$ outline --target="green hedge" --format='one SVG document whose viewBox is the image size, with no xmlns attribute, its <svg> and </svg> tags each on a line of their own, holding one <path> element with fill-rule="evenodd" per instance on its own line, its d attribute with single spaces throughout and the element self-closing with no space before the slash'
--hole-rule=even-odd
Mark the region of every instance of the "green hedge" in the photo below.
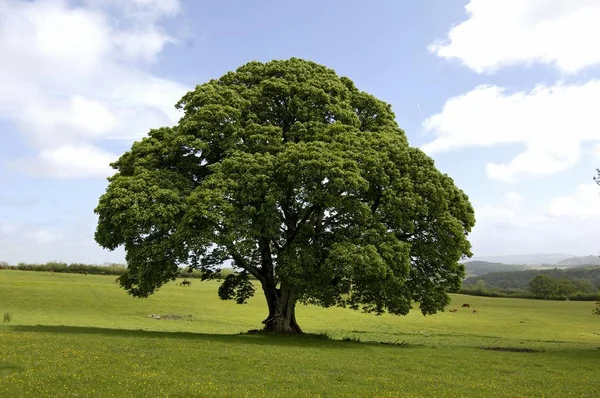
<svg viewBox="0 0 600 398">
<path fill-rule="evenodd" d="M 506 290 L 506 291 L 495 289 L 490 289 L 486 290 L 463 288 L 458 292 L 461 294 L 476 296 L 494 297 L 515 298 L 538 299 L 542 299 L 558 301 L 564 301 L 568 300 L 575 301 L 596 301 L 599 297 L 599 293 L 576 293 L 568 297 L 564 296 L 553 296 L 546 298 L 539 297 L 529 292 L 515 289 Z"/>
<path fill-rule="evenodd" d="M 76 263 L 69 264 L 61 262 L 50 262 L 43 264 L 34 264 L 20 263 L 15 266 L 10 265 L 5 262 L 0 262 L 0 269 L 43 272 L 69 273 L 86 274 L 113 275 L 121 275 L 126 272 L 127 266 L 123 264 L 95 265 Z M 180 268 L 179 273 L 179 277 L 186 278 L 201 278 L 201 272 L 193 269 L 190 273 L 186 268 Z M 229 274 L 235 272 L 230 268 L 223 268 L 221 272 L 215 275 L 213 279 L 223 279 Z"/>
</svg>

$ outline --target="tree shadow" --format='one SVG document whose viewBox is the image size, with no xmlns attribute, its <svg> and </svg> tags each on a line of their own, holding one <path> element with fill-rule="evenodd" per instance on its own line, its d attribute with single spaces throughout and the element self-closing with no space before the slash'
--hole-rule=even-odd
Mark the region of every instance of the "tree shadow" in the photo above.
<svg viewBox="0 0 600 398">
<path fill-rule="evenodd" d="M 52 325 L 16 325 L 7 327 L 11 330 L 17 332 L 25 332 L 59 334 L 80 334 L 140 338 L 158 338 L 192 340 L 196 341 L 201 340 L 232 344 L 253 344 L 257 345 L 311 347 L 334 349 L 354 349 L 374 345 L 384 345 L 389 348 L 407 347 L 406 343 L 396 345 L 374 342 L 366 342 L 332 339 L 325 335 L 306 334 L 296 335 L 257 333 L 223 334 L 213 334 L 189 332 L 181 332 L 159 331 L 137 329 L 124 329 L 78 326 Z"/>
</svg>

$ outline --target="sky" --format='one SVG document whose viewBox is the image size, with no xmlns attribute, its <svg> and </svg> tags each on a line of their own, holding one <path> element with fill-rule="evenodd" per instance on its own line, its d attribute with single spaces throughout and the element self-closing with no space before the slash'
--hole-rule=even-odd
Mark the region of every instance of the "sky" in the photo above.
<svg viewBox="0 0 600 398">
<path fill-rule="evenodd" d="M 477 224 L 469 236 L 475 256 L 535 253 L 599 254 L 600 250 L 600 187 L 592 180 L 600 163 L 600 23 L 600 2 L 596 0 L 380 0 L 368 2 L 353 0 L 306 1 L 242 0 L 203 1 L 197 0 L 0 0 L 0 260 L 12 263 L 57 261 L 91 263 L 124 262 L 124 250 L 105 251 L 93 239 L 97 219 L 93 211 L 113 171 L 108 165 L 152 128 L 176 124 L 180 116 L 174 105 L 189 89 L 256 59 L 261 62 L 298 57 L 318 62 L 353 80 L 358 88 L 390 103 L 412 146 L 419 147 L 435 159 L 437 168 L 451 176 L 475 206 Z"/>
</svg>

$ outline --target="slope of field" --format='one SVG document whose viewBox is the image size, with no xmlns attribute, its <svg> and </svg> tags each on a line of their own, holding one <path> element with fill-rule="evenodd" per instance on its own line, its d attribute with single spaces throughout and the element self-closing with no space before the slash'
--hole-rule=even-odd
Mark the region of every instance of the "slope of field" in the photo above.
<svg viewBox="0 0 600 398">
<path fill-rule="evenodd" d="M 189 397 L 198 396 L 483 396 L 507 396 L 588 397 L 600 395 L 597 379 L 600 349 L 600 317 L 592 315 L 593 303 L 500 299 L 454 295 L 451 307 L 459 310 L 423 317 L 417 310 L 405 317 L 376 316 L 339 308 L 326 309 L 300 306 L 297 319 L 306 332 L 327 334 L 336 339 L 359 339 L 364 342 L 332 340 L 310 336 L 279 336 L 241 335 L 237 333 L 260 327 L 266 311 L 260 293 L 245 306 L 219 300 L 216 295 L 217 283 L 193 281 L 189 288 L 170 283 L 149 299 L 133 299 L 114 284 L 114 277 L 17 271 L 0 271 L 0 313 L 12 312 L 12 323 L 0 324 L 0 397 L 78 396 L 118 397 L 147 396 Z M 364 341 L 398 343 L 391 346 Z M 161 314 L 161 319 L 148 318 L 152 314 Z M 471 309 L 460 308 L 463 303 L 470 303 Z M 496 351 L 498 347 L 514 351 Z"/>
</svg>

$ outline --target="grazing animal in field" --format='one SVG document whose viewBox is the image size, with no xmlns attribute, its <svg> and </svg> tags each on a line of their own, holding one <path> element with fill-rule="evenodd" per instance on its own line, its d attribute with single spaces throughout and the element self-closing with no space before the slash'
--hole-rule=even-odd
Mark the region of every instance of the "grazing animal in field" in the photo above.
<svg viewBox="0 0 600 398">
<path fill-rule="evenodd" d="M 4 318 L 3 323 L 6 323 L 11 322 L 12 319 L 12 315 L 8 312 L 4 314 Z"/>
<path fill-rule="evenodd" d="M 451 309 L 448 311 L 453 312 L 457 312 L 457 309 Z"/>
<path fill-rule="evenodd" d="M 464 307 L 469 308 L 470 308 L 470 304 L 465 303 L 465 304 L 462 305 L 462 308 L 466 308 Z"/>
<path fill-rule="evenodd" d="M 180 285 L 180 286 L 184 285 L 189 286 L 191 285 L 191 281 L 189 281 L 185 280 L 181 282 Z"/>
<path fill-rule="evenodd" d="M 115 279 L 115 283 L 119 283 L 120 281 L 120 277 L 118 277 Z"/>
<path fill-rule="evenodd" d="M 477 310 L 474 309 L 472 312 L 473 313 L 477 313 Z"/>
</svg>

